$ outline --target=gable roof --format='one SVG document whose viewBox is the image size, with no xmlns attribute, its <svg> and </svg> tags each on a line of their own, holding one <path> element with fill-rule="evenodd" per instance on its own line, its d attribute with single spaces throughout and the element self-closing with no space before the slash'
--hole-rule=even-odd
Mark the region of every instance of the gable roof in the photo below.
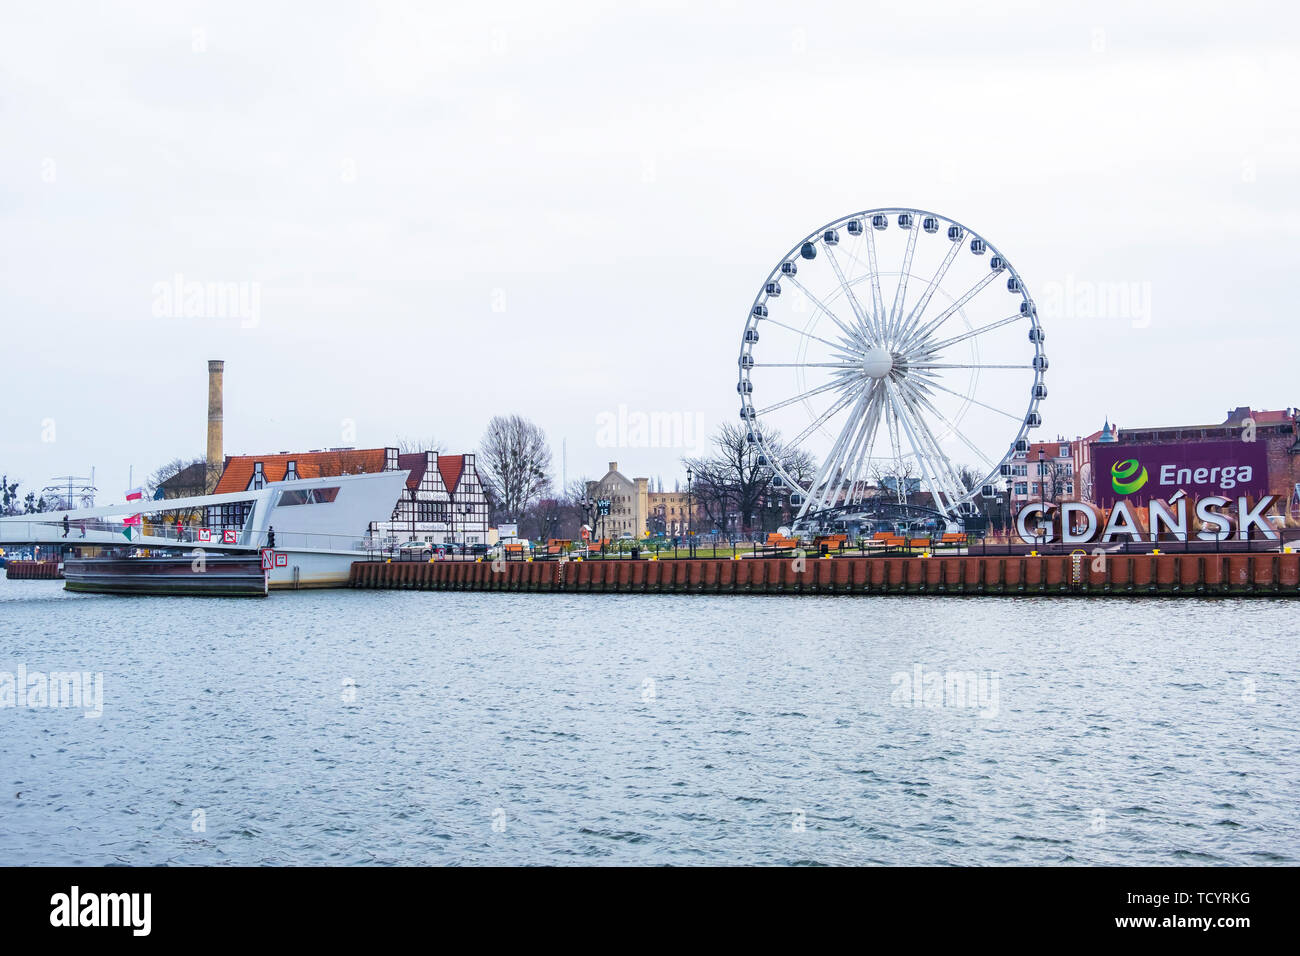
<svg viewBox="0 0 1300 956">
<path fill-rule="evenodd" d="M 455 493 L 464 469 L 465 455 L 439 455 L 437 461 L 438 469 L 448 492 Z"/>
<path fill-rule="evenodd" d="M 409 469 L 409 474 L 406 483 L 406 487 L 413 490 L 419 488 L 425 474 L 427 463 L 427 452 L 398 454 L 398 466 L 402 469 Z"/>
<path fill-rule="evenodd" d="M 290 461 L 295 462 L 298 478 L 311 478 L 377 472 L 383 471 L 386 459 L 386 448 L 373 449 L 355 449 L 267 455 L 227 456 L 222 474 L 213 492 L 219 494 L 247 490 L 254 474 L 256 463 L 261 462 L 267 482 L 283 481 Z"/>
<path fill-rule="evenodd" d="M 207 476 L 206 461 L 200 460 L 185 467 L 160 483 L 159 487 L 164 488 L 164 493 L 177 492 L 173 497 L 182 497 L 181 492 L 189 493 L 191 489 L 204 487 Z"/>
</svg>

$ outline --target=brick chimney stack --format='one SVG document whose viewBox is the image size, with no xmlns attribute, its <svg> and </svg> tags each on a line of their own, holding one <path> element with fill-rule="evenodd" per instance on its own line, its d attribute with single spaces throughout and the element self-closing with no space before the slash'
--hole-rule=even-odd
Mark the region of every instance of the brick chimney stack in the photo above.
<svg viewBox="0 0 1300 956">
<path fill-rule="evenodd" d="M 206 493 L 212 493 L 220 476 L 224 461 L 223 452 L 223 384 L 224 360 L 208 360 L 208 414 L 206 456 L 207 463 L 205 489 Z"/>
</svg>

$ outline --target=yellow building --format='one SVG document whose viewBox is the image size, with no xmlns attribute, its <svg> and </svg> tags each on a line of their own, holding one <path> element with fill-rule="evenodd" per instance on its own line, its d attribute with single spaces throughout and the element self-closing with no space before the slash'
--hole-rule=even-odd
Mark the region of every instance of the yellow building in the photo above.
<svg viewBox="0 0 1300 956">
<path fill-rule="evenodd" d="M 648 512 L 651 532 L 674 536 L 684 535 L 693 528 L 697 532 L 701 529 L 698 517 L 698 503 L 684 491 L 652 492 L 648 494 Z M 693 523 L 689 516 L 691 505 L 695 505 L 696 519 Z"/>
<path fill-rule="evenodd" d="M 616 539 L 624 535 L 640 538 L 646 533 L 648 512 L 648 478 L 629 479 L 619 471 L 617 462 L 610 462 L 607 474 L 600 481 L 586 483 L 588 498 L 592 500 L 607 498 L 610 502 L 609 515 L 595 518 L 594 534 L 602 538 Z"/>
</svg>

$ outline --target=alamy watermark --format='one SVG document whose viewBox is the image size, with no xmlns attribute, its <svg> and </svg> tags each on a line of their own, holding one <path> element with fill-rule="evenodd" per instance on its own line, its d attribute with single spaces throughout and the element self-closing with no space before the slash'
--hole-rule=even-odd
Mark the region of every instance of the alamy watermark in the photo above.
<svg viewBox="0 0 1300 956">
<path fill-rule="evenodd" d="M 103 715 L 103 672 L 59 671 L 28 671 L 26 665 L 20 664 L 16 672 L 0 671 L 0 708 L 59 708 L 82 709 L 84 718 L 97 719 Z"/>
<path fill-rule="evenodd" d="M 1129 321 L 1134 329 L 1150 327 L 1152 315 L 1152 284 L 1148 281 L 1097 281 L 1081 279 L 1071 274 L 1065 276 L 1063 281 L 1052 280 L 1039 285 L 1035 289 L 1035 305 L 1040 315 L 1046 318 L 1068 320 L 1092 319 Z"/>
<path fill-rule="evenodd" d="M 260 324 L 261 282 L 208 282 L 188 280 L 182 273 L 176 273 L 171 280 L 153 283 L 152 315 L 159 318 L 239 319 L 241 328 L 255 328 Z"/>
<path fill-rule="evenodd" d="M 629 411 L 627 404 L 620 404 L 615 411 L 602 411 L 596 415 L 596 445 L 602 448 L 660 448 L 686 450 L 703 453 L 706 443 L 704 415 L 700 412 L 666 411 Z"/>
<path fill-rule="evenodd" d="M 890 697 L 893 706 L 911 708 L 962 708 L 978 710 L 978 716 L 985 719 L 997 718 L 999 711 L 1000 689 L 1000 672 L 951 671 L 928 670 L 918 662 L 910 671 L 895 672 L 890 679 L 895 688 Z"/>
</svg>

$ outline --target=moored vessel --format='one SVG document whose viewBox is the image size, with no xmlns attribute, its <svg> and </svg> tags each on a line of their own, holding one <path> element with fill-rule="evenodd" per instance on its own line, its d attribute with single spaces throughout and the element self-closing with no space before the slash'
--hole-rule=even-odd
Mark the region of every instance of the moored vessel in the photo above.
<svg viewBox="0 0 1300 956">
<path fill-rule="evenodd" d="M 208 555 L 200 562 L 187 556 L 70 558 L 64 562 L 65 589 L 73 592 L 130 595 L 179 596 L 264 597 L 268 594 L 267 576 L 259 554 L 241 555 Z"/>
</svg>

